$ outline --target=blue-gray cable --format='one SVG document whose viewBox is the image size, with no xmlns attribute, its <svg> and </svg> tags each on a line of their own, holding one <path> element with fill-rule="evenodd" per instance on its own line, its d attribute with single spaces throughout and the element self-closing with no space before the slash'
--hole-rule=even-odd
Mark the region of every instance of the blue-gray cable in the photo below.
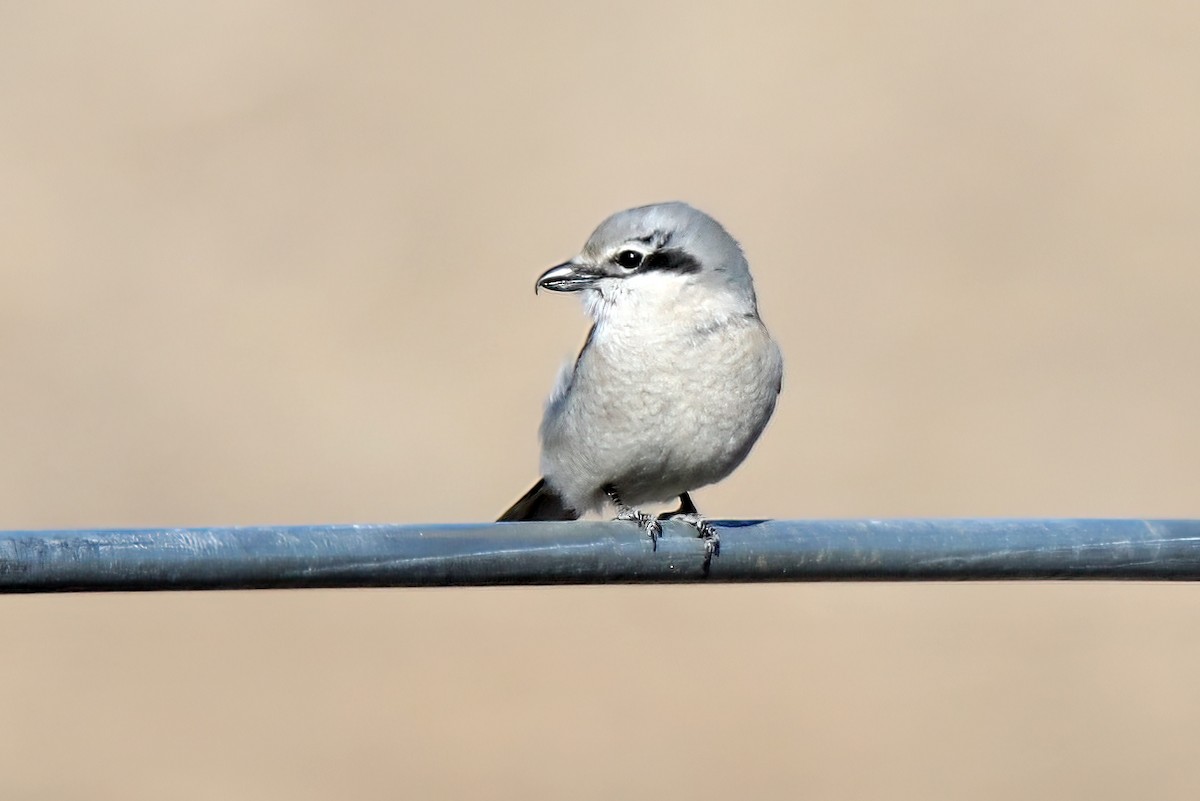
<svg viewBox="0 0 1200 801">
<path fill-rule="evenodd" d="M 656 553 L 641 529 L 623 522 L 550 522 L 448 525 L 375 525 L 0 532 L 0 592 L 22 592 L 521 585 L 635 583 L 802 581 L 921 581 L 1065 579 L 1200 580 L 1200 520 L 1010 519 L 900 519 L 896 520 L 716 521 L 721 535 L 721 554 L 706 563 L 703 541 L 684 523 L 667 523 Z"/>
</svg>

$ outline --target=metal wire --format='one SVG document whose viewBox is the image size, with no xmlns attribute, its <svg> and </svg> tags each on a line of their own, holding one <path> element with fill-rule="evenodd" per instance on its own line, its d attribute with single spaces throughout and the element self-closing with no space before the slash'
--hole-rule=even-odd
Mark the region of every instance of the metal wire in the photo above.
<svg viewBox="0 0 1200 801">
<path fill-rule="evenodd" d="M 716 521 L 721 535 L 721 553 L 710 560 L 692 528 L 680 522 L 666 523 L 657 550 L 635 525 L 621 522 L 524 523 L 453 525 L 382 525 L 0 532 L 0 592 L 29 592 L 402 586 L 406 587 L 505 585 L 708 582 L 1077 579 L 1200 580 L 1200 520 L 1003 519 L 923 520 L 761 521 Z"/>
</svg>

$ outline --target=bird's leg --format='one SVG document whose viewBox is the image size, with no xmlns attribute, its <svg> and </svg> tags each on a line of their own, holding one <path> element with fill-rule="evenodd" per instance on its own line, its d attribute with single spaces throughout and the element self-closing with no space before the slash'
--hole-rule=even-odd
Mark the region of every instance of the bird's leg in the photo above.
<svg viewBox="0 0 1200 801">
<path fill-rule="evenodd" d="M 680 496 L 680 508 L 659 515 L 659 520 L 680 520 L 696 528 L 705 545 L 706 559 L 719 555 L 720 545 L 720 538 L 715 526 L 709 521 L 700 515 L 688 493 L 684 492 Z"/>
<path fill-rule="evenodd" d="M 636 522 L 647 534 L 651 538 L 653 550 L 657 551 L 657 542 L 661 534 L 661 524 L 652 516 L 628 506 L 620 499 L 615 486 L 611 484 L 604 486 L 604 491 L 617 510 L 616 520 Z"/>
<path fill-rule="evenodd" d="M 698 511 L 691 499 L 689 494 L 685 492 L 679 496 L 680 504 L 679 508 L 668 512 L 663 512 L 658 516 L 660 520 L 668 520 L 683 515 L 697 515 Z"/>
</svg>

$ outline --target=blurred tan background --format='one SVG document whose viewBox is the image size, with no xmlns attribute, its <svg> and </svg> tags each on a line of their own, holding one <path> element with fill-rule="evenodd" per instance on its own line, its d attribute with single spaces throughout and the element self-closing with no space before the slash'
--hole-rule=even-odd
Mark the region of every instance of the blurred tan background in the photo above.
<svg viewBox="0 0 1200 801">
<path fill-rule="evenodd" d="M 731 480 L 696 497 L 713 516 L 1200 516 L 1200 13 L 1194 3 L 477 4 L 296 3 L 241 0 L 203 4 L 39 2 L 0 6 L 0 528 L 491 520 L 536 478 L 536 429 L 546 391 L 587 330 L 578 303 L 531 292 L 536 274 L 573 253 L 604 215 L 626 206 L 679 197 L 710 211 L 743 241 L 788 365 L 783 401 L 759 448 Z M 0 597 L 0 798 L 38 801 L 467 798 L 1195 798 L 1200 790 L 1200 588 L 1141 585 L 803 586 L 166 594 Z"/>
</svg>

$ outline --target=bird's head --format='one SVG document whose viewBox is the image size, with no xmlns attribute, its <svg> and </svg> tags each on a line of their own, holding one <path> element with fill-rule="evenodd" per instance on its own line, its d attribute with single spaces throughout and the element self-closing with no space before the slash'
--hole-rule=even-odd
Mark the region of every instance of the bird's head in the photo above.
<svg viewBox="0 0 1200 801">
<path fill-rule="evenodd" d="M 687 306 L 700 303 L 706 306 L 719 306 L 731 313 L 755 313 L 755 293 L 745 257 L 738 243 L 710 216 L 680 201 L 638 207 L 618 212 L 601 223 L 575 258 L 549 269 L 537 279 L 536 288 L 560 292 L 584 292 L 585 303 L 597 319 L 607 310 L 623 306 Z"/>
</svg>

